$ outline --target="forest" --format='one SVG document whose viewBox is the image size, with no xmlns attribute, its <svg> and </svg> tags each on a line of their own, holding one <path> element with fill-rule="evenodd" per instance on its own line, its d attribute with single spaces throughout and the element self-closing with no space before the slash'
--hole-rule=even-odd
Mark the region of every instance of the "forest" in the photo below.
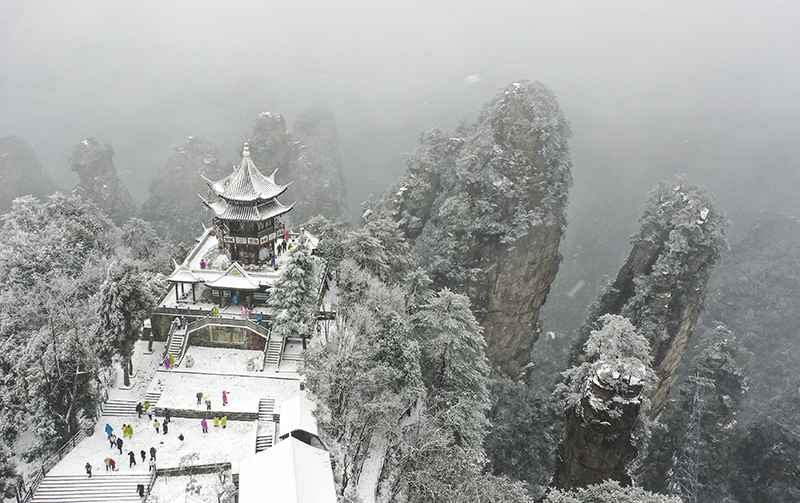
<svg viewBox="0 0 800 503">
<path fill-rule="evenodd" d="M 521 81 L 508 85 L 451 133 L 435 129 L 421 135 L 400 179 L 363 203 L 361 223 L 350 218 L 333 114 L 327 108 L 310 110 L 288 132 L 284 118 L 276 113 L 259 114 L 248 137 L 254 162 L 291 185 L 298 202 L 286 227 L 303 227 L 320 239 L 319 254 L 327 264 L 336 328 L 304 354 L 303 374 L 318 411 L 321 436 L 331 452 L 338 497 L 343 502 L 665 502 L 690 501 L 756 503 L 800 500 L 800 480 L 791 472 L 800 461 L 800 377 L 792 374 L 800 356 L 793 348 L 800 330 L 797 250 L 800 245 L 800 221 L 789 215 L 765 216 L 732 244 L 725 237 L 727 222 L 712 193 L 682 177 L 657 183 L 642 199 L 640 226 L 618 273 L 601 288 L 592 304 L 568 315 L 582 322 L 574 333 L 555 332 L 540 314 L 563 261 L 558 249 L 570 224 L 565 217 L 573 175 L 569 143 L 572 133 L 554 92 L 541 83 Z M 131 353 L 140 328 L 165 288 L 164 279 L 209 218 L 196 195 L 204 190 L 203 176 L 214 179 L 226 173 L 218 151 L 209 140 L 191 137 L 175 148 L 138 209 L 114 169 L 114 147 L 89 138 L 77 144 L 69 162 L 81 182 L 69 195 L 55 191 L 32 148 L 18 137 L 1 138 L 4 171 L 40 173 L 38 186 L 5 187 L 0 245 L 4 263 L 0 271 L 0 415 L 0 488 L 12 497 L 19 460 L 32 460 L 54 451 L 96 414 L 114 364 L 129 370 Z M 315 304 L 296 292 L 312 289 L 299 270 L 282 282 L 276 330 L 313 333 Z"/>
</svg>

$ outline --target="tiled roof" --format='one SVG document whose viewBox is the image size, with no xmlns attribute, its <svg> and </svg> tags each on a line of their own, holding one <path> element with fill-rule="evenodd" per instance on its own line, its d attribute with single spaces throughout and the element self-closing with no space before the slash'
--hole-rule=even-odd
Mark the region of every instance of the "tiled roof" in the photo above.
<svg viewBox="0 0 800 503">
<path fill-rule="evenodd" d="M 210 203 L 204 200 L 204 202 L 214 213 L 216 217 L 225 220 L 245 221 L 254 222 L 264 221 L 270 218 L 279 216 L 291 210 L 293 206 L 286 206 L 274 199 L 262 203 L 255 206 L 230 204 L 224 199 L 220 198 Z"/>
<path fill-rule="evenodd" d="M 227 177 L 217 182 L 206 180 L 210 188 L 220 197 L 229 201 L 250 202 L 275 198 L 286 190 L 287 186 L 275 184 L 274 173 L 269 176 L 263 176 L 251 159 L 247 144 L 245 144 L 242 161 L 239 167 L 234 169 L 234 172 Z"/>
</svg>

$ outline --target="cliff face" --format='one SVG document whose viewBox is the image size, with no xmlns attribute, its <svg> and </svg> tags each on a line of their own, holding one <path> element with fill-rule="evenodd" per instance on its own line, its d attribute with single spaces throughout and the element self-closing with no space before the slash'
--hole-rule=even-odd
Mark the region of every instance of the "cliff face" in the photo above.
<svg viewBox="0 0 800 503">
<path fill-rule="evenodd" d="M 11 208 L 11 203 L 15 198 L 30 194 L 37 198 L 42 199 L 55 191 L 54 186 L 32 147 L 16 136 L 0 137 L 0 212 L 5 212 Z"/>
<path fill-rule="evenodd" d="M 149 184 L 150 195 L 143 205 L 142 210 L 143 217 L 151 222 L 154 228 L 160 235 L 177 242 L 190 242 L 202 232 L 202 225 L 210 225 L 211 218 L 197 195 L 205 195 L 208 189 L 203 176 L 211 180 L 219 180 L 230 172 L 220 166 L 218 150 L 209 142 L 201 138 L 189 137 L 184 144 L 175 148 L 164 169 Z"/>
<path fill-rule="evenodd" d="M 592 331 L 585 346 L 586 354 L 585 361 L 565 372 L 566 381 L 556 389 L 565 396 L 566 421 L 559 447 L 553 484 L 560 489 L 572 489 L 602 482 L 609 479 L 618 481 L 623 485 L 630 485 L 631 479 L 627 472 L 628 465 L 637 455 L 636 434 L 640 421 L 640 414 L 647 403 L 644 392 L 652 386 L 656 378 L 650 364 L 652 358 L 647 340 L 635 330 L 629 320 L 616 315 L 605 315 L 598 321 L 603 327 Z"/>
<path fill-rule="evenodd" d="M 724 216 L 716 209 L 713 197 L 705 190 L 680 184 L 676 187 L 662 182 L 648 196 L 645 213 L 641 220 L 641 231 L 634 237 L 632 250 L 616 279 L 593 306 L 592 313 L 581 331 L 580 344 L 587 339 L 588 333 L 601 316 L 607 313 L 625 315 L 650 342 L 653 365 L 658 377 L 657 385 L 649 394 L 651 404 L 649 415 L 654 418 L 662 409 L 676 369 L 681 358 L 688 349 L 693 329 L 702 310 L 711 271 L 720 255 L 728 246 L 724 238 Z M 579 360 L 580 351 L 575 350 L 573 361 Z"/>
<path fill-rule="evenodd" d="M 277 169 L 276 181 L 284 184 L 292 182 L 291 197 L 297 199 L 294 208 L 286 217 L 290 225 L 301 225 L 319 214 L 337 223 L 349 222 L 350 218 L 345 200 L 346 190 L 337 140 L 337 131 L 332 111 L 324 106 L 302 112 L 294 124 L 293 133 L 288 133 L 283 115 L 272 113 L 263 113 L 258 116 L 249 143 L 251 156 L 258 167 L 267 175 Z"/>
<path fill-rule="evenodd" d="M 538 314 L 561 262 L 558 247 L 566 224 L 565 215 L 568 190 L 572 182 L 567 141 L 571 133 L 553 93 L 541 84 L 524 81 L 510 85 L 484 106 L 473 123 L 462 123 L 452 135 L 436 130 L 421 135 L 417 150 L 407 159 L 407 171 L 390 193 L 372 210 L 391 214 L 410 241 L 417 263 L 427 271 L 438 285 L 469 295 L 475 313 L 483 328 L 489 359 L 509 375 L 516 376 L 529 361 L 531 348 L 538 336 Z"/>
<path fill-rule="evenodd" d="M 110 144 L 100 144 L 92 137 L 78 144 L 69 160 L 72 170 L 78 173 L 80 182 L 73 192 L 84 198 L 92 201 L 99 207 L 119 226 L 135 215 L 135 210 L 131 196 L 118 177 L 113 162 L 114 150 Z"/>
</svg>

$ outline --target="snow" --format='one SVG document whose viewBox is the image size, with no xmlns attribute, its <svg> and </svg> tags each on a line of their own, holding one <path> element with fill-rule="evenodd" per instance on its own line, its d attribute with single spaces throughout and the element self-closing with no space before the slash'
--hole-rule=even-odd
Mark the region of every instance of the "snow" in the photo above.
<svg viewBox="0 0 800 503">
<path fill-rule="evenodd" d="M 157 407 L 205 410 L 205 404 L 197 406 L 195 394 L 199 391 L 211 395 L 213 413 L 220 417 L 230 411 L 257 412 L 259 398 L 270 397 L 278 404 L 300 395 L 300 377 L 296 372 L 246 371 L 247 360 L 254 357 L 261 361 L 263 352 L 220 348 L 190 347 L 188 352 L 195 360 L 194 367 L 187 369 L 184 365 L 176 369 L 167 370 L 159 366 L 165 343 L 154 343 L 154 353 L 146 354 L 147 341 L 139 341 L 136 345 L 133 361 L 136 372 L 129 389 L 119 388 L 122 383 L 121 374 L 116 378 L 115 385 L 107 391 L 110 398 L 144 402 L 145 391 L 162 391 Z M 229 462 L 237 464 L 239 459 L 255 452 L 257 421 L 227 421 L 227 428 L 217 427 L 209 420 L 209 434 L 202 433 L 199 419 L 172 417 L 167 435 L 156 432 L 145 414 L 141 418 L 131 416 L 99 418 L 94 434 L 81 442 L 48 473 L 55 475 L 84 474 L 84 465 L 88 462 L 92 464 L 96 473 L 105 472 L 104 457 L 111 456 L 117 463 L 120 474 L 148 472 L 148 459 L 143 463 L 139 454 L 140 449 L 148 452 L 151 446 L 156 448 L 158 468 L 177 467 L 182 457 L 196 453 L 198 457 L 194 464 Z M 134 431 L 133 438 L 123 438 L 123 456 L 116 448 L 111 449 L 104 431 L 105 423 L 111 424 L 117 434 L 123 424 L 132 424 Z M 137 454 L 137 464 L 129 468 L 127 454 L 131 449 Z M 230 392 L 228 406 L 222 407 L 221 394 L 223 390 Z M 173 499 L 180 494 L 169 491 Z M 182 432 L 185 441 L 177 439 Z M 171 501 L 160 497 L 158 501 Z"/>
</svg>

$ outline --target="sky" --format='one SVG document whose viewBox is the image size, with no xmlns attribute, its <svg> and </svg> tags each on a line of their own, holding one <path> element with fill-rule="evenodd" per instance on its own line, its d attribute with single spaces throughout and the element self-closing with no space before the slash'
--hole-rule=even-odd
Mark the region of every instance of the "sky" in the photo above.
<svg viewBox="0 0 800 503">
<path fill-rule="evenodd" d="M 0 136 L 16 135 L 32 145 L 56 184 L 70 190 L 79 180 L 69 168 L 69 156 L 77 143 L 90 136 L 114 146 L 116 168 L 139 204 L 147 197 L 147 182 L 163 168 L 172 150 L 190 136 L 202 136 L 217 146 L 224 162 L 234 163 L 258 112 L 282 112 L 290 130 L 298 112 L 322 103 L 333 109 L 352 212 L 370 194 L 382 191 L 404 170 L 403 153 L 414 150 L 419 133 L 435 127 L 451 132 L 461 119 L 469 119 L 503 87 L 520 79 L 540 80 L 554 91 L 574 132 L 571 147 L 575 185 L 571 192 L 567 238 L 562 247 L 566 258 L 588 253 L 587 242 L 602 247 L 600 273 L 614 274 L 626 255 L 646 191 L 658 180 L 686 174 L 690 183 L 709 187 L 730 219 L 732 236 L 766 211 L 800 212 L 800 125 L 800 3 L 788 1 L 633 1 L 452 1 L 299 0 L 287 1 L 33 1 L 0 0 Z M 564 291 L 571 290 L 584 272 L 566 273 Z"/>
</svg>

